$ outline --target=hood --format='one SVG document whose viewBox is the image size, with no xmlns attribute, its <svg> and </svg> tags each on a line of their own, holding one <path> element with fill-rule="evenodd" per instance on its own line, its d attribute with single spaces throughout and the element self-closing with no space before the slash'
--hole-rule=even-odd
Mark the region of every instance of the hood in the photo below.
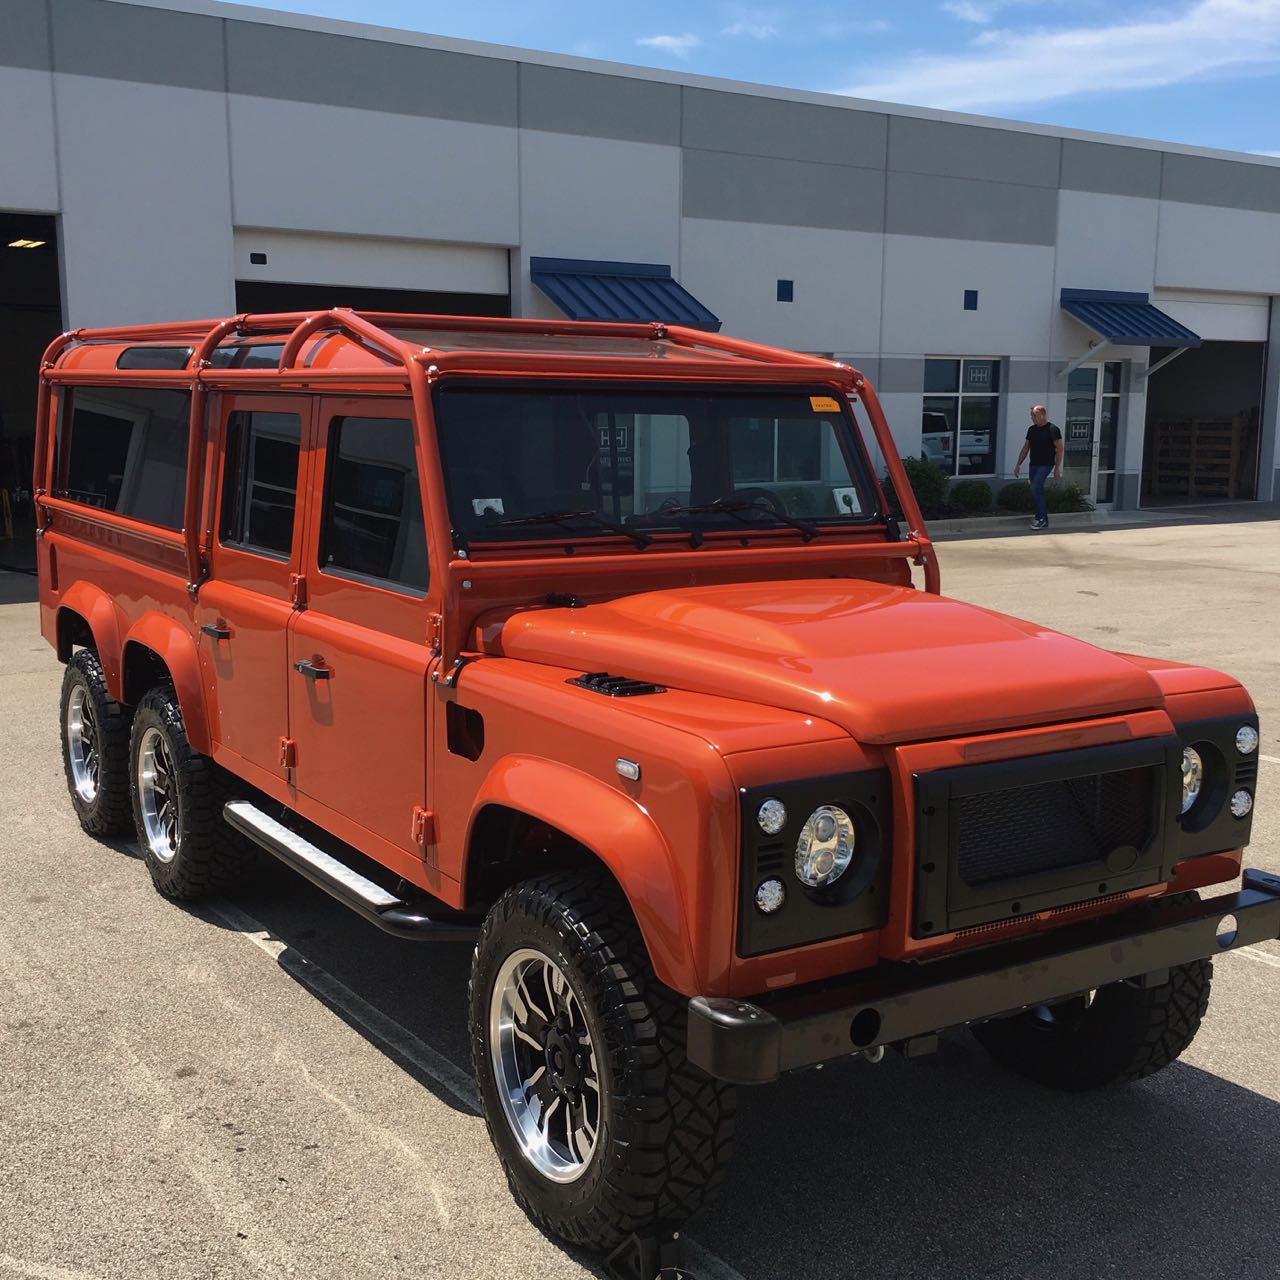
<svg viewBox="0 0 1280 1280">
<path fill-rule="evenodd" d="M 597 671 L 809 714 L 837 724 L 862 743 L 894 743 L 1161 707 L 1164 700 L 1154 679 L 1130 660 L 1054 631 L 968 604 L 907 588 L 857 581 L 822 579 L 686 587 L 642 593 L 577 608 L 550 608 L 519 613 L 486 633 L 486 651 L 579 672 Z"/>
</svg>

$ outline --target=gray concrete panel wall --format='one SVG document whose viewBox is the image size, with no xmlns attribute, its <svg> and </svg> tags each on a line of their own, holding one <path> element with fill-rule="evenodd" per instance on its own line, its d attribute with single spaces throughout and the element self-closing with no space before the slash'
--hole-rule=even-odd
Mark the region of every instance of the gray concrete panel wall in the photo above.
<svg viewBox="0 0 1280 1280">
<path fill-rule="evenodd" d="M 1280 214 L 1280 167 L 1169 153 L 1164 156 L 1161 196 L 1166 200 Z"/>
<path fill-rule="evenodd" d="M 245 22 L 227 22 L 228 87 L 233 94 L 477 123 L 514 126 L 517 118 L 517 63 L 418 47 Z M 405 153 L 383 152 L 392 163 L 402 160 Z"/>
<path fill-rule="evenodd" d="M 727 323 L 725 330 L 813 352 L 878 349 L 883 237 L 874 233 L 685 218 L 681 227 L 680 281 Z M 794 301 L 777 301 L 777 280 L 793 281 Z"/>
<path fill-rule="evenodd" d="M 62 174 L 62 245 L 67 324 L 71 327 L 129 324 L 233 313 L 235 301 L 224 95 L 80 76 L 55 75 Z M 192 139 L 203 139 L 198 164 L 175 166 L 175 159 L 190 154 Z"/>
<path fill-rule="evenodd" d="M 207 16 L 121 4 L 107 4 L 99 0 L 51 0 L 54 70 L 70 74 L 110 78 L 147 84 L 166 85 L 220 92 L 226 90 L 222 20 Z"/>
<path fill-rule="evenodd" d="M 57 212 L 60 203 L 56 158 L 56 146 L 51 75 L 47 72 L 15 68 L 0 74 L 0 121 L 21 121 L 21 127 L 0 127 L 0 208 L 36 212 Z"/>
<path fill-rule="evenodd" d="M 1089 142 L 1075 139 L 1064 139 L 1062 145 L 1061 187 L 1065 189 L 1125 196 L 1156 198 L 1160 195 L 1162 153 L 1139 148 Z"/>
<path fill-rule="evenodd" d="M 683 91 L 682 143 L 693 149 L 884 169 L 885 165 L 888 117 L 883 114 L 687 87 Z"/>
<path fill-rule="evenodd" d="M 889 172 L 884 228 L 891 234 L 1018 244 L 1054 245 L 1056 237 L 1057 193 L 1054 189 L 961 178 Z"/>
<path fill-rule="evenodd" d="M 573 135 L 672 145 L 679 145 L 681 128 L 681 90 L 679 86 L 524 63 L 519 65 L 519 122 L 522 128 Z"/>
<path fill-rule="evenodd" d="M 6 0 L 3 17 L 3 40 L 0 65 L 38 71 L 48 71 L 52 68 L 51 52 L 49 44 L 47 0 Z"/>
<path fill-rule="evenodd" d="M 512 246 L 519 243 L 519 198 L 516 130 L 466 122 L 397 115 L 234 95 L 230 100 L 230 143 L 235 225 Z M 387 163 L 388 156 L 417 158 L 416 164 Z"/>
<path fill-rule="evenodd" d="M 993 181 L 1057 188 L 1059 179 L 1060 140 L 1051 136 L 893 115 L 889 122 L 888 167 L 894 171 L 959 178 L 981 178 Z"/>
<path fill-rule="evenodd" d="M 745 156 L 686 148 L 683 153 L 683 213 L 685 217 L 863 231 L 881 231 L 884 224 L 884 175 L 881 171 L 755 156 Z"/>
<path fill-rule="evenodd" d="M 1231 291 L 1249 294 L 1280 294 L 1280 214 L 1172 202 L 1161 201 L 1155 279 L 1157 287 Z"/>
</svg>

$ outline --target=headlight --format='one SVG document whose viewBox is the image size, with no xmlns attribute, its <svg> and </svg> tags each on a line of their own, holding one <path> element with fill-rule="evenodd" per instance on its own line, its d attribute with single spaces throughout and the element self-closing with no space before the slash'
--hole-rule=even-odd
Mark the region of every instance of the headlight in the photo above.
<svg viewBox="0 0 1280 1280">
<path fill-rule="evenodd" d="M 1186 814 L 1196 802 L 1199 797 L 1203 781 L 1203 762 L 1198 752 L 1190 746 L 1183 750 L 1181 770 L 1182 774 L 1182 794 L 1181 813 Z"/>
<path fill-rule="evenodd" d="M 1251 754 L 1257 748 L 1259 741 L 1258 731 L 1248 724 L 1239 728 L 1235 736 L 1236 749 L 1243 755 Z"/>
<path fill-rule="evenodd" d="M 796 875 L 801 882 L 811 888 L 820 888 L 834 883 L 848 868 L 852 859 L 856 839 L 854 826 L 848 814 L 840 807 L 824 805 L 815 810 L 806 821 L 796 846 L 795 861 Z"/>
</svg>

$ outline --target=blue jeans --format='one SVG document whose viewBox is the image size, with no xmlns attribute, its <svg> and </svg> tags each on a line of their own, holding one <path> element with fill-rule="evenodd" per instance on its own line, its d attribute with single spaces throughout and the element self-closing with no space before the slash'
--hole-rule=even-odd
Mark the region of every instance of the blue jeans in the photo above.
<svg viewBox="0 0 1280 1280">
<path fill-rule="evenodd" d="M 1029 470 L 1029 476 L 1034 509 L 1037 522 L 1047 523 L 1048 519 L 1047 503 L 1045 493 L 1046 482 L 1053 469 L 1053 465 L 1032 465 Z"/>
</svg>

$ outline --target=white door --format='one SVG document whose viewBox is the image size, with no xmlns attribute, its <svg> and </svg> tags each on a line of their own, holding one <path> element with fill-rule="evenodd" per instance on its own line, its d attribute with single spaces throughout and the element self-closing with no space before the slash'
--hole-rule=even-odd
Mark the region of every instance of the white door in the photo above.
<svg viewBox="0 0 1280 1280">
<path fill-rule="evenodd" d="M 1113 361 L 1103 364 L 1082 366 L 1071 372 L 1068 379 L 1066 421 L 1063 429 L 1064 443 L 1063 480 L 1076 484 L 1095 506 L 1110 506 L 1115 498 L 1122 363 Z"/>
</svg>

